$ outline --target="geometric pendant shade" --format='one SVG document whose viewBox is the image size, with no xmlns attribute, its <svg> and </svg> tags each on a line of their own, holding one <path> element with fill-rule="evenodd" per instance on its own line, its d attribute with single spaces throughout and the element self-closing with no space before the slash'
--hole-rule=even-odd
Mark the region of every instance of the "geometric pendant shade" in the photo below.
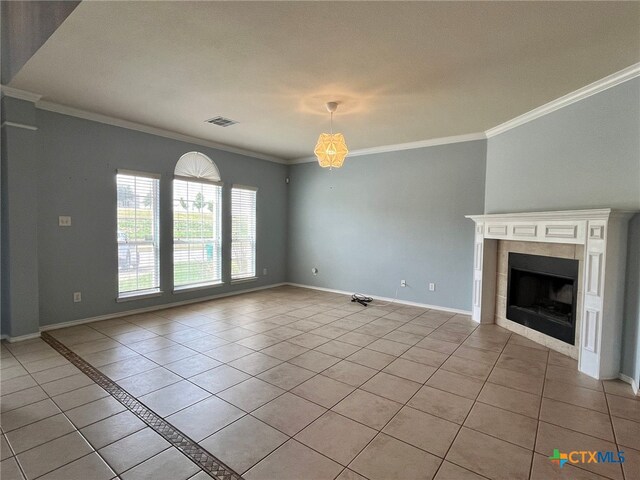
<svg viewBox="0 0 640 480">
<path fill-rule="evenodd" d="M 344 137 L 341 133 L 331 134 L 321 133 L 314 151 L 321 167 L 326 168 L 340 168 L 343 164 L 344 160 L 348 153 L 348 151 Z"/>
<path fill-rule="evenodd" d="M 344 137 L 341 133 L 333 134 L 332 125 L 333 113 L 337 110 L 338 102 L 327 102 L 326 109 L 330 112 L 331 124 L 331 133 L 322 133 L 319 137 L 314 152 L 318 160 L 320 166 L 324 168 L 340 168 L 343 164 L 344 160 L 348 153 L 347 146 Z"/>
</svg>

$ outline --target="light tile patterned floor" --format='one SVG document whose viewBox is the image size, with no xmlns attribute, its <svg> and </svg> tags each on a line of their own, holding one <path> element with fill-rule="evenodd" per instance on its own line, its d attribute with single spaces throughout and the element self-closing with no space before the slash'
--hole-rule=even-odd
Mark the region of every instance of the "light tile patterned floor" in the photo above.
<svg viewBox="0 0 640 480">
<path fill-rule="evenodd" d="M 578 372 L 576 362 L 496 326 L 478 326 L 466 316 L 399 305 L 361 307 L 344 296 L 292 287 L 280 288 L 52 331 L 52 335 L 248 480 L 311 479 L 369 480 L 422 479 L 630 479 L 640 478 L 640 402 L 628 385 L 619 381 L 597 381 Z M 36 340 L 1 346 L 1 479 L 157 479 L 178 480 L 211 478 L 43 341 Z M 546 458 L 555 450 L 625 450 L 625 465 L 610 464 L 566 465 L 561 471 Z"/>
</svg>

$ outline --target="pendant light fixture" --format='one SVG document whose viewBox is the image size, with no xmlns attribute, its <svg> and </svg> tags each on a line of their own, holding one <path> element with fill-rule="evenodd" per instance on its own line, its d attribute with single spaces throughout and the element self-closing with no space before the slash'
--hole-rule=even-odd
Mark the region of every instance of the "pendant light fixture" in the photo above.
<svg viewBox="0 0 640 480">
<path fill-rule="evenodd" d="M 321 133 L 318 139 L 314 152 L 318 160 L 320 166 L 324 168 L 340 168 L 343 164 L 345 158 L 348 152 L 344 137 L 341 133 L 334 134 L 332 128 L 332 123 L 333 113 L 337 110 L 338 102 L 327 102 L 326 107 L 330 113 L 331 119 L 331 129 L 329 134 L 325 133 Z"/>
</svg>

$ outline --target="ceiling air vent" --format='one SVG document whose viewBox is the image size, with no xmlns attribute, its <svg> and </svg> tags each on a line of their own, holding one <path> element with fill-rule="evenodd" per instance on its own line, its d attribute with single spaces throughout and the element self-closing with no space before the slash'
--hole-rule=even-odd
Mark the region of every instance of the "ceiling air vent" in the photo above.
<svg viewBox="0 0 640 480">
<path fill-rule="evenodd" d="M 217 116 L 210 119 L 206 120 L 206 123 L 208 123 L 219 126 L 223 127 L 227 127 L 238 123 L 238 122 L 221 116 Z"/>
</svg>

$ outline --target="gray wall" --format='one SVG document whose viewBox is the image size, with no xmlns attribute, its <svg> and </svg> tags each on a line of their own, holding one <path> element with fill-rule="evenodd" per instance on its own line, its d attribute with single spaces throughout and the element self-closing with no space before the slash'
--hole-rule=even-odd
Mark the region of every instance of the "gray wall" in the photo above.
<svg viewBox="0 0 640 480">
<path fill-rule="evenodd" d="M 37 109 L 38 147 L 37 193 L 22 206 L 24 215 L 29 215 L 37 201 L 38 246 L 30 252 L 38 257 L 38 278 L 32 280 L 40 287 L 39 300 L 40 324 L 45 325 L 151 306 L 267 285 L 285 281 L 286 263 L 286 166 L 253 158 Z M 250 283 L 179 294 L 172 294 L 172 206 L 171 181 L 175 164 L 181 155 L 192 150 L 202 151 L 218 165 L 227 192 L 232 183 L 258 186 L 257 233 L 258 237 L 257 266 L 258 280 Z M 118 168 L 161 173 L 161 287 L 164 293 L 161 297 L 116 304 L 117 288 L 116 207 L 115 173 Z M 72 228 L 58 228 L 58 215 L 71 215 Z M 82 303 L 72 303 L 73 291 L 82 291 Z M 224 195 L 223 213 L 230 211 L 229 196 Z M 229 255 L 229 231 L 222 249 Z M 260 275 L 266 266 L 268 270 L 268 276 Z"/>
<path fill-rule="evenodd" d="M 629 234 L 627 260 L 627 272 L 625 312 L 625 328 L 623 332 L 623 346 L 621 371 L 635 380 L 636 385 L 640 385 L 640 215 L 636 215 L 629 224 Z"/>
<path fill-rule="evenodd" d="M 2 314 L 1 333 L 9 335 L 23 335 L 37 332 L 39 324 L 38 264 L 37 259 L 38 246 L 37 217 L 38 210 L 37 199 L 38 152 L 37 145 L 37 131 L 6 125 L 2 127 L 1 171 L 2 195 L 1 221 L 2 233 L 2 281 L 1 309 Z M 4 97 L 1 104 L 2 120 L 35 127 L 35 109 L 32 103 Z"/>
<path fill-rule="evenodd" d="M 636 78 L 489 139 L 487 147 L 487 160 L 485 212 L 490 213 L 608 207 L 627 209 L 640 209 L 640 78 Z"/>
<path fill-rule="evenodd" d="M 9 302 L 8 298 L 9 294 L 7 274 L 9 266 L 8 263 L 9 254 L 8 245 L 8 225 L 4 222 L 8 214 L 6 193 L 7 189 L 6 176 L 8 154 L 7 147 L 7 128 L 1 128 L 0 131 L 0 337 L 9 331 L 9 313 L 8 308 Z"/>
<path fill-rule="evenodd" d="M 40 326 L 286 281 L 392 297 L 402 278 L 410 286 L 397 292 L 400 299 L 465 310 L 470 308 L 473 226 L 465 214 L 603 207 L 640 209 L 640 79 L 635 79 L 487 140 L 349 158 L 342 169 L 329 172 L 312 163 L 289 167 L 173 140 L 35 109 L 31 103 L 3 98 L 3 119 L 39 126 L 37 132 L 9 127 L 2 128 L 2 333 L 16 336 L 35 332 Z M 175 295 L 171 294 L 171 176 L 178 157 L 189 150 L 203 151 L 217 163 L 225 182 L 258 186 L 258 274 L 267 266 L 270 274 L 254 283 Z M 115 245 L 115 169 L 120 168 L 161 173 L 162 297 L 119 304 L 114 301 L 117 293 L 117 251 Z M 640 216 L 636 216 L 630 226 L 622 371 L 640 381 Z M 72 215 L 72 228 L 57 227 L 58 215 Z M 83 303 L 72 303 L 73 291 L 82 291 Z M 429 282 L 438 283 L 435 293 L 426 289 Z M 288 173 L 292 179 L 288 188 L 283 181 Z M 311 275 L 311 267 L 319 268 L 318 276 Z"/>
<path fill-rule="evenodd" d="M 486 213 L 593 208 L 601 207 L 640 210 L 640 78 L 636 78 L 499 135 L 488 140 L 485 206 Z M 640 383 L 640 304 L 638 291 L 640 283 L 640 220 L 637 215 L 630 225 L 623 347 L 622 371 Z"/>
<path fill-rule="evenodd" d="M 398 290 L 398 297 L 404 300 L 470 311 L 471 295 L 473 240 L 474 229 L 472 221 L 463 217 L 468 214 L 479 214 L 483 212 L 486 141 L 475 141 L 426 148 L 348 158 L 343 168 L 332 171 L 321 169 L 315 162 L 290 167 L 288 278 L 290 282 L 388 297 L 394 297 L 401 280 L 406 280 L 409 286 Z M 436 282 L 436 292 L 428 292 L 428 282 Z M 316 277 L 310 272 L 316 266 L 320 273 Z"/>
</svg>

